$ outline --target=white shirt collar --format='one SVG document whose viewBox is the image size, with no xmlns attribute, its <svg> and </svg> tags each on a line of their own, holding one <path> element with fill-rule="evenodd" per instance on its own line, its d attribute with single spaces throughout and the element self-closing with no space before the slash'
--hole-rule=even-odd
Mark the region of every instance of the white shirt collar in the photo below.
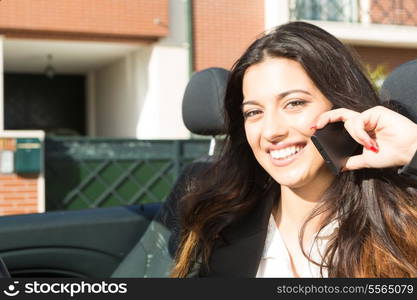
<svg viewBox="0 0 417 300">
<path fill-rule="evenodd" d="M 271 213 L 268 225 L 267 234 L 262 257 L 258 271 L 257 277 L 292 277 L 292 272 L 290 256 L 277 226 L 274 218 Z M 315 241 L 311 250 L 311 256 L 313 260 L 320 262 L 322 258 L 327 245 L 328 240 L 331 234 L 339 227 L 339 223 L 335 220 L 326 225 L 319 233 L 316 233 L 317 239 L 312 239 Z M 320 277 L 320 268 L 316 265 L 310 262 L 305 257 L 305 266 L 301 267 L 302 273 L 300 276 L 305 277 Z"/>
</svg>

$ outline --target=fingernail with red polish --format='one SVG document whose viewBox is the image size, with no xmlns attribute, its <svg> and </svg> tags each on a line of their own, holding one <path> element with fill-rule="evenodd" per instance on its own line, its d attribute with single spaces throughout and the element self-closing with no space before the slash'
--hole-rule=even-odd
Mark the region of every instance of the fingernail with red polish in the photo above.
<svg viewBox="0 0 417 300">
<path fill-rule="evenodd" d="M 378 149 L 373 146 L 369 147 L 369 150 L 374 151 L 372 152 L 378 153 Z"/>
</svg>

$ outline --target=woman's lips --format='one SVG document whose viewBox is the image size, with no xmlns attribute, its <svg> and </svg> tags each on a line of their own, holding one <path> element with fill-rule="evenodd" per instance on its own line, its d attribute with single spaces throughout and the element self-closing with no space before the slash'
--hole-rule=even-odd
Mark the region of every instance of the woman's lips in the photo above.
<svg viewBox="0 0 417 300">
<path fill-rule="evenodd" d="M 290 164 L 298 158 L 303 152 L 307 145 L 305 145 L 300 151 L 284 159 L 274 159 L 269 153 L 270 162 L 271 160 L 272 164 L 278 167 L 282 167 L 286 166 Z"/>
</svg>

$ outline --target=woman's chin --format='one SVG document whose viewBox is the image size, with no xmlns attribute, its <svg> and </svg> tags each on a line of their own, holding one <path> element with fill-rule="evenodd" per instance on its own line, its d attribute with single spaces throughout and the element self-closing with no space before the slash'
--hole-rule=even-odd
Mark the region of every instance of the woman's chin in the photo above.
<svg viewBox="0 0 417 300">
<path fill-rule="evenodd" d="M 286 177 L 280 176 L 273 176 L 274 180 L 282 186 L 286 186 L 290 188 L 299 188 L 305 185 L 308 180 L 303 176 L 284 176 Z"/>
<path fill-rule="evenodd" d="M 277 182 L 282 186 L 284 186 L 290 188 L 300 188 L 304 186 L 305 184 L 305 182 L 303 181 L 287 181 L 283 182 Z"/>
<path fill-rule="evenodd" d="M 328 168 L 323 164 L 317 168 L 307 169 L 301 169 L 303 168 L 289 170 L 286 172 L 271 174 L 272 178 L 279 184 L 282 186 L 285 186 L 289 188 L 297 188 L 306 187 L 310 185 L 316 186 L 324 182 L 331 181 L 334 179 L 334 176 Z"/>
</svg>

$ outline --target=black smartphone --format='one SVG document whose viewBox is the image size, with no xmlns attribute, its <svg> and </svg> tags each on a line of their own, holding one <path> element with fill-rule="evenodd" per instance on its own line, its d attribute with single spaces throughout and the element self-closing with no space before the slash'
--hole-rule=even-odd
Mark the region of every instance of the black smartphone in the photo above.
<svg viewBox="0 0 417 300">
<path fill-rule="evenodd" d="M 324 128 L 316 130 L 315 134 L 310 138 L 320 153 L 333 174 L 338 175 L 340 172 L 342 167 L 347 161 L 348 157 L 360 154 L 362 150 L 362 145 L 356 142 L 350 135 L 345 128 L 343 122 L 328 123 Z"/>
</svg>

